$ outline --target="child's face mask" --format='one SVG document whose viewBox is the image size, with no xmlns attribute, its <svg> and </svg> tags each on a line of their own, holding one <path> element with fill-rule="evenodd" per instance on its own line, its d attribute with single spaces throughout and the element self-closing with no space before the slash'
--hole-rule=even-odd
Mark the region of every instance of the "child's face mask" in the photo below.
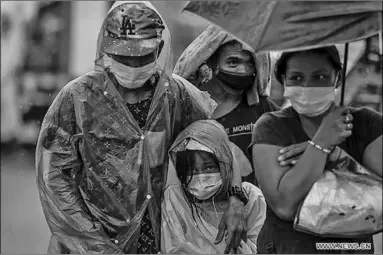
<svg viewBox="0 0 383 255">
<path fill-rule="evenodd" d="M 218 173 L 210 173 L 194 175 L 193 176 L 188 186 L 188 189 L 190 193 L 200 200 L 206 200 L 212 197 L 213 196 L 218 192 L 222 185 L 222 180 L 221 175 L 218 171 Z"/>
<path fill-rule="evenodd" d="M 193 175 L 188 185 L 188 189 L 190 193 L 200 200 L 206 200 L 210 198 L 216 194 L 220 189 L 222 185 L 222 180 L 220 172 L 219 167 L 211 154 L 204 151 L 196 151 L 194 157 L 194 166 Z"/>
</svg>

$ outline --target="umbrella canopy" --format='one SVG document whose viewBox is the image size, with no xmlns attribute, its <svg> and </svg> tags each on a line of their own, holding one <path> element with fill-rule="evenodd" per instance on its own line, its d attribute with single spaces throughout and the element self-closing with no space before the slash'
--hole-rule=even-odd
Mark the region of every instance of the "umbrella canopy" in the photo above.
<svg viewBox="0 0 383 255">
<path fill-rule="evenodd" d="M 382 1 L 236 1 L 189 1 L 183 10 L 196 14 L 228 31 L 251 46 L 256 51 L 292 51 L 345 43 L 363 39 L 379 33 L 382 29 Z"/>
<path fill-rule="evenodd" d="M 294 51 L 345 43 L 344 64 L 341 97 L 341 106 L 344 102 L 345 77 L 346 75 L 348 51 L 348 42 L 360 40 L 382 32 L 382 16 L 383 2 L 379 1 L 189 1 L 183 10 L 196 14 L 221 27 L 234 35 L 241 41 L 250 45 L 256 52 L 265 51 Z"/>
</svg>

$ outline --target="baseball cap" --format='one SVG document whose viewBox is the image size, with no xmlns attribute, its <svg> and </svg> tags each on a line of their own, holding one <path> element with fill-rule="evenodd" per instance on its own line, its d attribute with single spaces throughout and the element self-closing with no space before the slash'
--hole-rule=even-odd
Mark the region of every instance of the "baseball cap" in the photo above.
<svg viewBox="0 0 383 255">
<path fill-rule="evenodd" d="M 337 70 L 341 70 L 342 66 L 338 49 L 334 46 L 327 46 L 329 47 L 324 47 L 307 50 L 302 51 L 288 52 L 283 52 L 280 56 L 275 65 L 274 72 L 275 76 L 278 81 L 278 82 L 283 83 L 282 78 L 282 76 L 285 72 L 287 59 L 288 60 L 293 54 L 306 51 L 311 51 L 323 53 L 328 55 L 329 56 L 332 63 Z"/>
<path fill-rule="evenodd" d="M 158 48 L 161 42 L 162 32 L 165 27 L 161 18 L 157 12 L 142 3 L 126 3 L 118 6 L 109 13 L 106 19 L 106 26 L 103 40 L 101 44 L 101 50 L 106 53 L 109 54 L 125 56 L 144 56 L 149 54 Z"/>
</svg>

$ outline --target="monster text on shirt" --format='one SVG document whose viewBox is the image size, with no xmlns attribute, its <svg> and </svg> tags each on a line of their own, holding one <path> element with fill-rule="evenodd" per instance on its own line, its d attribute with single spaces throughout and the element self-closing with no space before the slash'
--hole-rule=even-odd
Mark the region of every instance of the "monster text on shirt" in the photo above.
<svg viewBox="0 0 383 255">
<path fill-rule="evenodd" d="M 251 122 L 251 123 L 239 125 L 229 128 L 227 128 L 225 129 L 226 133 L 230 136 L 242 135 L 243 134 L 251 133 L 253 130 L 255 123 Z"/>
</svg>

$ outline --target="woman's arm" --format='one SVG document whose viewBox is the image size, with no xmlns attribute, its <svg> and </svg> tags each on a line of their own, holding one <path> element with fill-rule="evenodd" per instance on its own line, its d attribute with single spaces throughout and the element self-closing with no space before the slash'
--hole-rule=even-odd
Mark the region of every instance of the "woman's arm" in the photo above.
<svg viewBox="0 0 383 255">
<path fill-rule="evenodd" d="M 278 161 L 279 151 L 284 147 L 267 144 L 260 144 L 261 141 L 273 138 L 274 144 L 278 144 L 278 138 L 283 140 L 286 135 L 279 127 L 284 122 L 272 122 L 268 123 L 267 120 L 258 121 L 253 132 L 259 141 L 253 146 L 252 151 L 254 167 L 257 179 L 268 204 L 279 217 L 286 220 L 292 220 L 294 216 L 298 206 L 305 197 L 313 185 L 323 173 L 327 161 L 328 155 L 324 152 L 311 145 L 306 147 L 304 152 L 298 161 L 294 166 L 281 166 Z M 328 149 L 335 145 L 339 144 L 352 134 L 351 130 L 347 130 L 345 122 L 345 116 L 348 112 L 347 107 L 340 107 L 335 109 L 324 117 L 319 127 L 312 140 L 316 144 Z"/>
<path fill-rule="evenodd" d="M 382 136 L 379 136 L 379 137 L 369 144 L 366 148 L 363 154 L 362 164 L 368 169 L 376 174 L 381 177 L 382 177 L 382 163 L 383 165 L 382 158 Z"/>
<path fill-rule="evenodd" d="M 364 107 L 357 110 L 356 121 L 353 122 L 354 126 L 358 126 L 358 133 L 356 133 L 357 139 L 364 143 L 363 149 L 362 162 L 360 162 L 363 166 L 379 176 L 382 177 L 382 126 L 383 128 L 382 114 L 372 109 Z"/>
<path fill-rule="evenodd" d="M 255 144 L 252 151 L 255 174 L 261 189 L 268 203 L 275 213 L 281 218 L 287 220 L 292 220 L 299 204 L 305 197 L 311 188 L 315 181 L 317 181 L 322 174 L 327 160 L 327 155 L 323 152 L 317 149 L 312 146 L 308 146 L 295 166 L 280 166 L 276 158 L 280 155 L 279 150 L 283 148 L 280 146 L 261 144 Z"/>
</svg>

